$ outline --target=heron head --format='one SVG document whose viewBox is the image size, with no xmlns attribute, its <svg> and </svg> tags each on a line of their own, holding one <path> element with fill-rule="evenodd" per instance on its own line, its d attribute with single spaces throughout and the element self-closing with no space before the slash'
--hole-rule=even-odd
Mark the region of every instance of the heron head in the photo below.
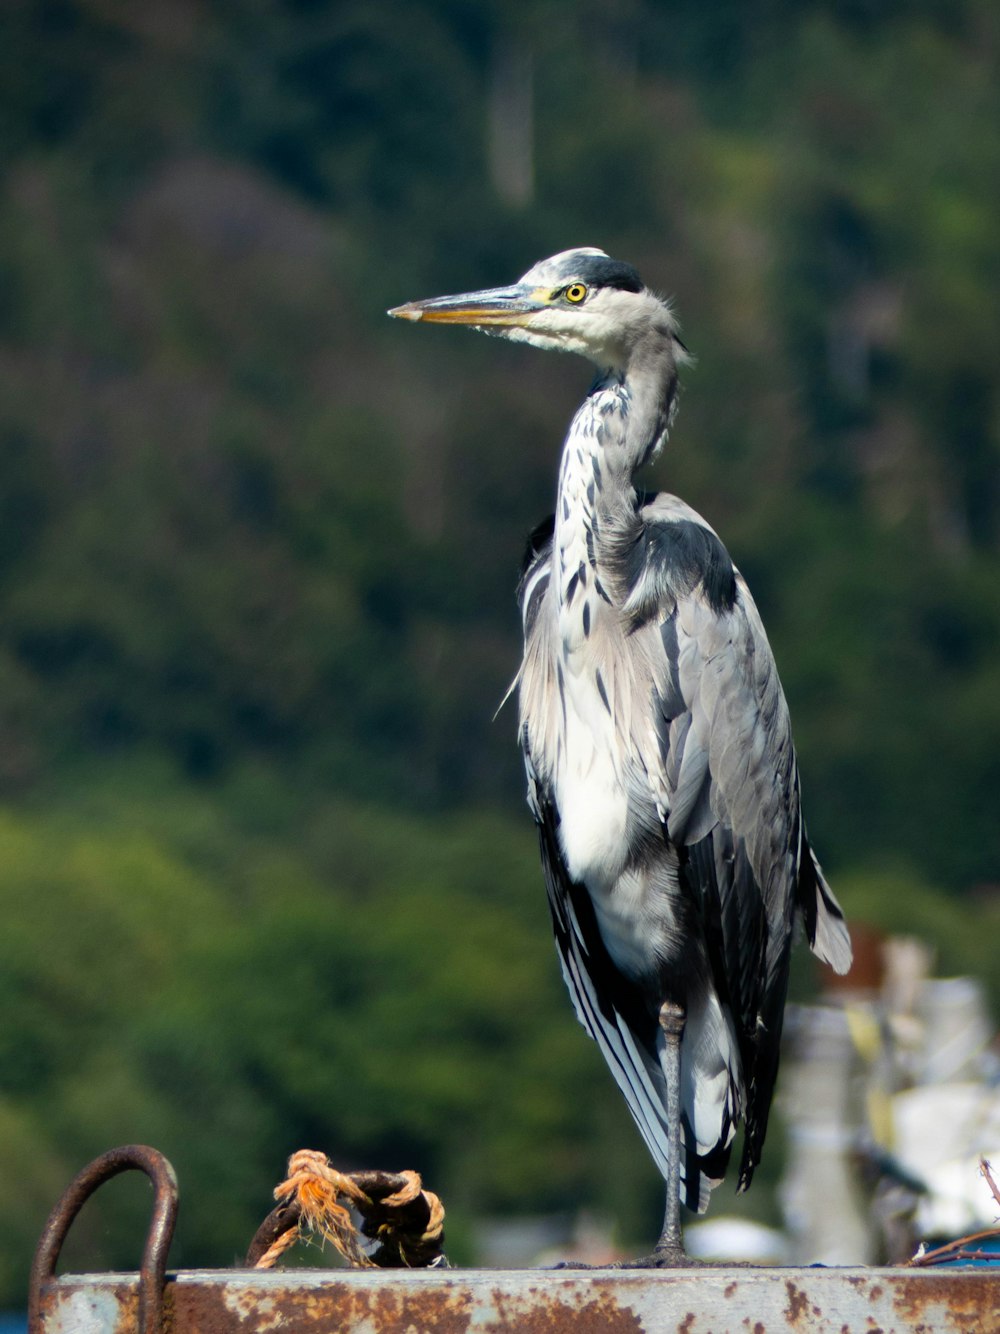
<svg viewBox="0 0 1000 1334">
<path fill-rule="evenodd" d="M 672 314 L 667 304 L 647 289 L 633 266 L 611 259 L 604 251 L 589 247 L 564 251 L 534 265 L 513 285 L 407 303 L 387 312 L 393 317 L 407 320 L 465 324 L 490 334 L 548 349 L 572 351 L 583 354 L 603 368 L 617 369 L 627 365 L 636 347 L 658 334 L 682 351 Z"/>
</svg>

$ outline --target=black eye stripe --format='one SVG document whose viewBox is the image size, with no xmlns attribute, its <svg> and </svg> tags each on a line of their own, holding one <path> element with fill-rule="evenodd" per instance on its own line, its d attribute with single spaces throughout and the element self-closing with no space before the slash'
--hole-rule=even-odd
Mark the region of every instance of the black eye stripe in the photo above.
<svg viewBox="0 0 1000 1334">
<path fill-rule="evenodd" d="M 550 300 L 568 299 L 571 304 L 579 304 L 597 290 L 606 288 L 637 293 L 644 291 L 644 285 L 635 269 L 629 265 L 603 257 L 575 256 L 572 270 L 573 276 L 551 291 Z M 578 286 L 584 289 L 583 294 L 575 301 L 567 294 Z"/>
<path fill-rule="evenodd" d="M 574 271 L 571 282 L 580 282 L 592 288 L 607 287 L 638 293 L 642 291 L 644 286 L 640 277 L 633 267 L 605 256 L 584 256 L 575 256 L 572 262 Z"/>
</svg>

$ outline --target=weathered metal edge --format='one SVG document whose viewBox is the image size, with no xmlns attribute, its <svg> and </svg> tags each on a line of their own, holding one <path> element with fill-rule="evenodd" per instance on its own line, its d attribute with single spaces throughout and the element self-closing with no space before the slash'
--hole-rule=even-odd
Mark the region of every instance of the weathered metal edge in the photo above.
<svg viewBox="0 0 1000 1334">
<path fill-rule="evenodd" d="M 238 1270 L 191 1270 L 168 1274 L 164 1306 L 164 1328 L 172 1334 L 427 1334 L 496 1334 L 513 1329 L 531 1334 L 580 1334 L 776 1334 L 781 1331 L 815 1334 L 992 1334 L 1000 1333 L 1000 1274 L 988 1270 L 792 1269 L 715 1268 L 673 1271 L 473 1270 L 438 1271 Z M 40 1301 L 41 1329 L 47 1334 L 136 1334 L 139 1278 L 134 1274 L 64 1275 L 45 1284 Z"/>
</svg>

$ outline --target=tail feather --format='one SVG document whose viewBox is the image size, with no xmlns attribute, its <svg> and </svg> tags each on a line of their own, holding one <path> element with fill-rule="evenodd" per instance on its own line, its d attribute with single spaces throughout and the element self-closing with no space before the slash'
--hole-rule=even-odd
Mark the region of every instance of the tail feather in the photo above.
<svg viewBox="0 0 1000 1334">
<path fill-rule="evenodd" d="M 798 901 L 809 945 L 816 957 L 842 975 L 850 969 L 853 957 L 850 936 L 842 909 L 825 879 L 819 864 L 808 842 L 804 840 L 798 887 Z"/>
</svg>

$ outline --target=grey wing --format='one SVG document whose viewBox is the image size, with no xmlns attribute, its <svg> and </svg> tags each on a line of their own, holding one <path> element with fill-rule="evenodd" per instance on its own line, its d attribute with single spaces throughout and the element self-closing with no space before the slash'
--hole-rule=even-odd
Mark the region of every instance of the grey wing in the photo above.
<svg viewBox="0 0 1000 1334">
<path fill-rule="evenodd" d="M 643 637 L 655 664 L 654 715 L 659 751 L 645 765 L 668 838 L 681 855 L 681 877 L 697 909 L 716 992 L 733 1019 L 743 1069 L 746 1129 L 740 1185 L 748 1185 L 763 1142 L 776 1073 L 794 913 L 800 907 L 812 949 L 843 972 L 850 963 L 850 945 L 843 917 L 809 850 L 801 818 L 799 784 L 788 713 L 768 641 L 752 598 L 716 535 L 695 513 L 670 497 L 657 497 L 645 507 L 643 574 L 633 582 L 634 633 Z"/>
<path fill-rule="evenodd" d="M 732 1018 L 741 1059 L 746 1127 L 740 1185 L 748 1184 L 763 1142 L 775 1076 L 786 989 L 800 835 L 796 780 L 787 717 L 769 654 L 755 639 L 738 587 L 732 608 L 719 614 L 699 596 L 683 596 L 658 629 L 668 670 L 667 686 L 658 699 L 666 833 L 681 855 L 681 878 L 697 906 L 715 991 Z"/>
</svg>

